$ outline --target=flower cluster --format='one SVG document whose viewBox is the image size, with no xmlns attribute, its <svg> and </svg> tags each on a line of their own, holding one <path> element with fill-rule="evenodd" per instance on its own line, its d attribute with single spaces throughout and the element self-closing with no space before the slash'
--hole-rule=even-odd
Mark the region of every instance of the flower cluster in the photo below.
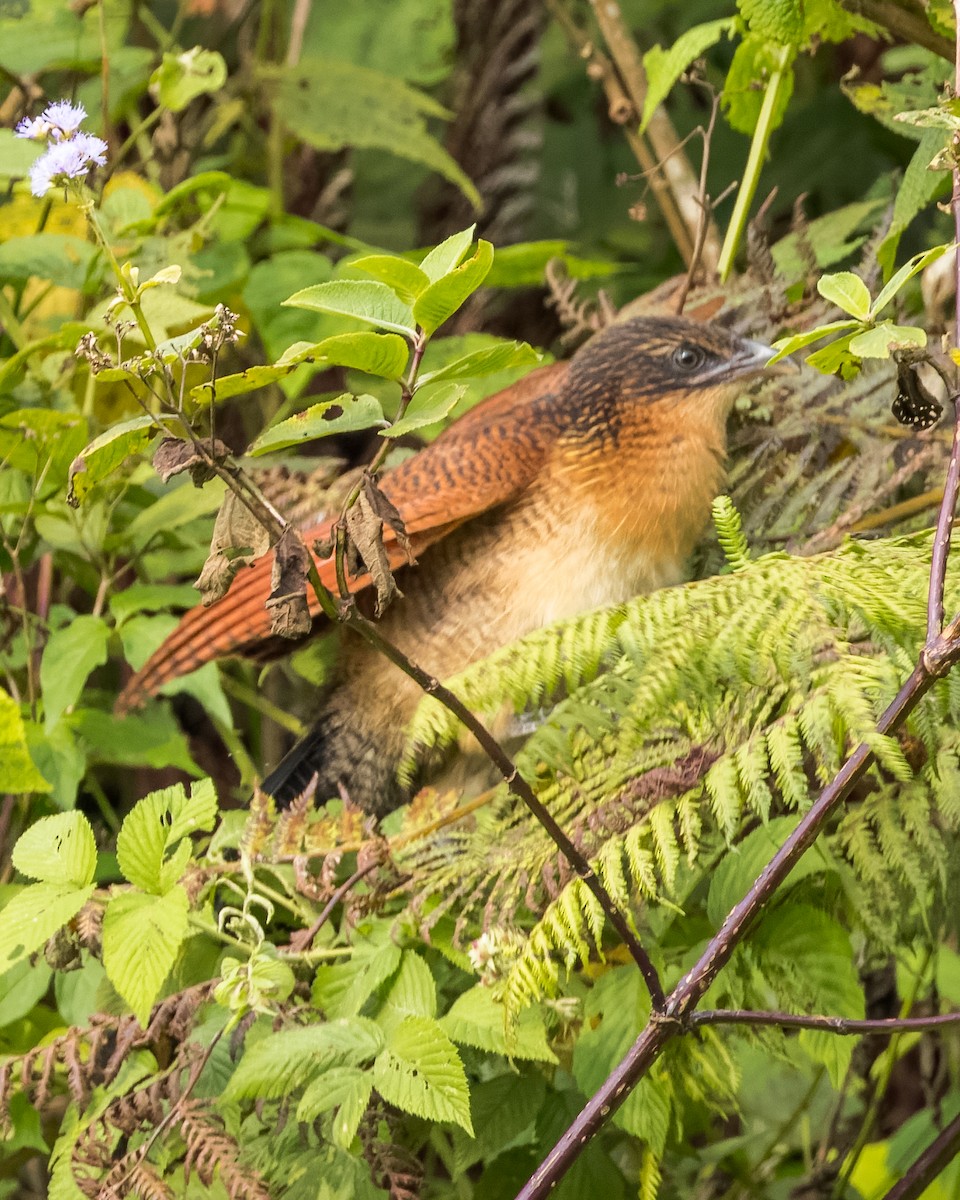
<svg viewBox="0 0 960 1200">
<path fill-rule="evenodd" d="M 93 166 L 105 166 L 108 147 L 103 139 L 80 130 L 80 126 L 87 114 L 82 105 L 73 105 L 67 101 L 59 101 L 49 105 L 39 117 L 22 119 L 16 127 L 16 135 L 23 138 L 46 141 L 47 149 L 30 167 L 31 192 L 41 198 L 52 187 L 85 177 Z"/>
</svg>

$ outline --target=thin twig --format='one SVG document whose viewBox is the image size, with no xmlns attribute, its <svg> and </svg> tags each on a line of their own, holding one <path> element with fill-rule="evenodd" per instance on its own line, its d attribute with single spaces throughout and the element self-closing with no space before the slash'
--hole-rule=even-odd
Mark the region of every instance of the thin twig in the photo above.
<svg viewBox="0 0 960 1200">
<path fill-rule="evenodd" d="M 939 1014 L 922 1017 L 871 1019 L 853 1019 L 839 1016 L 792 1014 L 777 1012 L 742 1010 L 706 1010 L 691 1015 L 687 1024 L 694 1026 L 725 1024 L 820 1030 L 843 1036 L 877 1035 L 890 1036 L 905 1032 L 920 1032 L 946 1027 L 960 1026 L 960 1013 Z"/>
<path fill-rule="evenodd" d="M 329 918 L 335 907 L 351 889 L 381 863 L 373 861 L 356 871 L 334 891 L 329 900 L 313 923 L 307 930 L 297 931 L 290 938 L 290 949 L 299 954 L 308 950 L 317 934 Z"/>
<path fill-rule="evenodd" d="M 701 262 L 711 217 L 714 205 L 707 191 L 707 181 L 712 140 L 720 103 L 720 96 L 716 91 L 712 91 L 711 115 L 706 130 L 699 128 L 703 143 L 698 198 L 700 209 L 692 259 L 677 299 L 676 308 L 677 315 L 682 315 L 685 304 L 697 270 Z"/>
<path fill-rule="evenodd" d="M 917 1200 L 960 1151 L 960 1114 L 958 1114 L 929 1145 L 904 1173 L 901 1179 L 885 1195 L 883 1200 Z"/>
</svg>

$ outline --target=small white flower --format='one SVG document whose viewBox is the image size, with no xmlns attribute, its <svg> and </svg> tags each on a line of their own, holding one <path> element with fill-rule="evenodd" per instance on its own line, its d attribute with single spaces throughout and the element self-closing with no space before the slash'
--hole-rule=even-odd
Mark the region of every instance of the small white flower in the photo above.
<svg viewBox="0 0 960 1200">
<path fill-rule="evenodd" d="M 87 115 L 83 105 L 74 105 L 64 100 L 55 102 L 49 105 L 42 115 L 41 119 L 46 121 L 51 128 L 55 138 L 62 139 L 68 138 L 77 131 Z"/>
<path fill-rule="evenodd" d="M 35 196 L 42 197 L 54 186 L 72 179 L 84 177 L 94 165 L 105 165 L 107 145 L 102 139 L 88 134 L 80 133 L 68 139 L 52 143 L 43 155 L 34 162 L 30 168 L 31 191 Z"/>
<path fill-rule="evenodd" d="M 51 128 L 44 116 L 32 118 L 23 118 L 15 128 L 15 136 L 22 138 L 36 140 L 47 138 L 51 132 Z"/>
</svg>

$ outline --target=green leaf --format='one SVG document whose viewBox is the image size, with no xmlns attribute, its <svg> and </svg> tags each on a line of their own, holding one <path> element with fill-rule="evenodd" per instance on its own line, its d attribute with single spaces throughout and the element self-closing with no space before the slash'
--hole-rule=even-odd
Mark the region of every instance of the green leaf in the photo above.
<svg viewBox="0 0 960 1200">
<path fill-rule="evenodd" d="M 382 1098 L 403 1111 L 428 1120 L 454 1122 L 469 1133 L 473 1133 L 466 1077 L 456 1049 L 436 1021 L 425 1017 L 408 1017 L 389 1033 L 384 1047 L 373 1064 L 373 1084 Z"/>
<path fill-rule="evenodd" d="M 0 244 L 0 280 L 21 283 L 32 277 L 54 281 L 63 286 L 85 291 L 93 290 L 100 281 L 94 267 L 98 251 L 93 244 L 75 235 L 47 233 L 17 237 L 11 237 Z"/>
<path fill-rule="evenodd" d="M 802 348 L 834 333 L 844 330 L 851 330 L 859 328 L 860 323 L 852 320 L 844 320 L 830 323 L 802 333 L 779 339 L 773 345 L 777 352 L 767 365 L 773 365 Z"/>
<path fill-rule="evenodd" d="M 442 380 L 479 377 L 514 367 L 531 365 L 542 360 L 542 356 L 527 343 L 513 342 L 501 343 L 472 353 L 447 364 L 435 371 L 423 374 L 419 377 L 417 389 Z"/>
<path fill-rule="evenodd" d="M 420 269 L 431 282 L 435 282 L 452 272 L 462 261 L 473 242 L 476 227 L 474 223 L 466 229 L 450 236 L 427 253 L 420 263 Z"/>
<path fill-rule="evenodd" d="M 266 1036 L 247 1049 L 224 1092 L 227 1100 L 280 1098 L 333 1068 L 347 1066 L 356 1067 L 374 1058 L 384 1046 L 384 1034 L 374 1022 L 361 1017 L 352 1017 L 299 1028 L 289 1028 Z"/>
<path fill-rule="evenodd" d="M 556 1063 L 557 1059 L 548 1044 L 542 1012 L 535 1005 L 521 1010 L 516 1028 L 511 1030 L 508 1039 L 504 1007 L 496 1001 L 488 987 L 477 985 L 458 997 L 439 1023 L 445 1033 L 455 1042 L 521 1060 Z"/>
<path fill-rule="evenodd" d="M 4 690 L 0 689 L 0 792 L 17 795 L 33 792 L 51 792 L 51 784 L 42 776 L 31 758 L 27 745 L 25 731 L 18 704 Z"/>
<path fill-rule="evenodd" d="M 12 852 L 13 865 L 21 874 L 44 883 L 67 884 L 80 890 L 93 882 L 97 859 L 96 845 L 91 824 L 82 813 L 74 811 L 39 818 L 19 838 Z"/>
<path fill-rule="evenodd" d="M 425 116 L 446 117 L 448 113 L 430 97 L 393 76 L 337 59 L 305 57 L 295 69 L 262 73 L 273 94 L 274 107 L 284 124 L 307 144 L 324 151 L 334 151 L 349 146 L 378 149 L 427 166 L 455 184 L 478 210 L 482 206 L 478 192 L 461 168 L 428 131 Z"/>
<path fill-rule="evenodd" d="M 144 891 L 162 895 L 172 889 L 182 874 L 191 853 L 191 844 L 186 841 L 168 861 L 167 854 L 175 850 L 179 842 L 195 831 L 212 829 L 217 813 L 216 793 L 211 779 L 204 779 L 193 784 L 188 797 L 182 784 L 155 791 L 137 803 L 124 820 L 117 838 L 117 858 L 120 869 L 127 880 Z"/>
<path fill-rule="evenodd" d="M 869 319 L 871 310 L 871 298 L 868 288 L 860 277 L 851 272 L 842 272 L 823 276 L 817 281 L 817 290 L 826 300 L 852 315 L 856 320 L 863 321 Z"/>
<path fill-rule="evenodd" d="M 144 414 L 114 426 L 93 440 L 71 464 L 69 476 L 68 503 L 78 507 L 95 483 L 105 478 L 122 464 L 131 455 L 141 453 L 153 438 L 157 424 L 152 416 Z"/>
<path fill-rule="evenodd" d="M 643 63 L 647 78 L 647 86 L 639 132 L 643 134 L 656 108 L 661 104 L 686 68 L 707 49 L 718 42 L 722 36 L 731 34 L 736 26 L 733 18 L 723 18 L 694 26 L 681 34 L 669 49 L 654 45 L 643 57 Z"/>
<path fill-rule="evenodd" d="M 360 942 L 356 947 L 349 961 L 318 968 L 312 990 L 313 1003 L 332 1017 L 344 1017 L 356 1015 L 374 991 L 397 971 L 401 961 L 401 951 L 392 941 L 378 944 Z"/>
<path fill-rule="evenodd" d="M 809 355 L 806 360 L 807 364 L 826 374 L 834 374 L 847 368 L 853 362 L 848 348 L 854 335 L 850 334 L 841 337 Z"/>
<path fill-rule="evenodd" d="M 291 347 L 272 365 L 251 367 L 241 372 L 218 379 L 215 385 L 208 382 L 191 388 L 191 398 L 202 403 L 208 403 L 215 397 L 219 401 L 253 391 L 284 378 L 305 364 L 320 368 L 343 366 L 392 380 L 400 379 L 406 368 L 410 352 L 407 342 L 397 334 L 383 334 L 364 331 L 331 336 L 318 343 L 299 343 Z"/>
<path fill-rule="evenodd" d="M 804 39 L 804 14 L 802 4 L 795 0 L 738 0 L 738 9 L 749 27 L 750 33 L 781 44 L 798 44 Z"/>
<path fill-rule="evenodd" d="M 408 1016 L 420 1016 L 432 1018 L 436 1016 L 436 988 L 430 969 L 420 956 L 413 951 L 404 951 L 400 968 L 376 1017 L 378 1023 L 387 1033 Z"/>
<path fill-rule="evenodd" d="M 786 112 L 794 85 L 794 74 L 791 62 L 783 63 L 784 48 L 780 44 L 749 33 L 737 48 L 726 76 L 722 98 L 725 113 L 731 128 L 751 136 L 759 122 L 766 89 L 775 75 L 780 81 L 769 124 L 771 130 L 778 128 Z"/>
<path fill-rule="evenodd" d="M 75 704 L 80 697 L 87 679 L 93 670 L 107 662 L 107 649 L 110 633 L 109 625 L 103 618 L 85 614 L 76 617 L 68 624 L 51 635 L 44 649 L 40 671 L 40 679 L 44 705 L 44 726 L 47 733 L 51 731 L 66 710 Z"/>
<path fill-rule="evenodd" d="M 380 436 L 394 438 L 431 424 L 447 416 L 468 391 L 465 385 L 450 382 L 439 384 L 421 391 L 417 391 L 403 416 L 386 429 L 380 430 Z"/>
<path fill-rule="evenodd" d="M 956 251 L 956 242 L 937 246 L 915 255 L 897 271 L 883 288 L 872 305 L 869 315 L 873 318 L 882 311 L 904 285 L 918 273 L 950 251 Z"/>
<path fill-rule="evenodd" d="M 926 333 L 922 328 L 897 325 L 890 321 L 883 321 L 874 327 L 866 330 L 852 337 L 849 343 L 849 351 L 860 358 L 888 358 L 893 347 L 904 344 L 922 346 L 926 345 Z"/>
<path fill-rule="evenodd" d="M 387 285 L 376 281 L 332 280 L 307 287 L 295 293 L 283 302 L 284 307 L 293 307 L 351 317 L 411 337 L 415 336 L 415 320 L 410 307 L 402 302 Z"/>
<path fill-rule="evenodd" d="M 347 265 L 352 269 L 360 271 L 385 284 L 394 291 L 402 302 L 409 305 L 430 285 L 430 279 L 421 268 L 403 258 L 391 255 L 371 255 L 350 261 Z"/>
<path fill-rule="evenodd" d="M 373 1080 L 369 1071 L 362 1071 L 356 1067 L 345 1066 L 332 1068 L 323 1073 L 308 1086 L 298 1105 L 296 1115 L 298 1121 L 308 1122 L 325 1112 L 335 1108 L 340 1109 L 333 1123 L 333 1141 L 346 1150 L 352 1144 L 361 1119 L 366 1111 L 373 1088 Z"/>
<path fill-rule="evenodd" d="M 189 905 L 187 894 L 181 886 L 175 886 L 161 896 L 132 891 L 115 894 L 107 904 L 103 925 L 103 964 L 109 979 L 144 1028 L 148 1024 L 151 1010 L 172 967 L 187 933 Z"/>
<path fill-rule="evenodd" d="M 617 1125 L 644 1141 L 657 1156 L 663 1155 L 670 1129 L 672 1107 L 670 1095 L 657 1080 L 647 1074 L 633 1089 L 614 1119 Z"/>
<path fill-rule="evenodd" d="M 93 885 L 78 889 L 65 884 L 51 883 L 38 883 L 23 888 L 0 911 L 0 975 L 41 948 L 51 936 L 73 919 L 94 892 Z"/>
<path fill-rule="evenodd" d="M 0 975 L 0 1028 L 22 1021 L 44 997 L 50 985 L 53 973 L 46 963 L 22 959 L 14 967 Z M 5 1154 L 10 1152 L 9 1142 L 5 1140 L 4 1145 Z"/>
<path fill-rule="evenodd" d="M 15 135 L 14 129 L 0 129 L 0 179 L 26 178 L 32 164 L 44 151 L 40 144 L 31 140 L 26 140 Z"/>
<path fill-rule="evenodd" d="M 157 90 L 160 105 L 174 112 L 181 112 L 198 96 L 218 92 L 226 82 L 228 72 L 225 60 L 218 52 L 196 46 L 189 50 L 178 53 L 167 52 L 150 78 L 151 87 Z"/>
<path fill-rule="evenodd" d="M 447 320 L 483 282 L 492 266 L 494 254 L 492 244 L 481 239 L 473 256 L 431 284 L 419 297 L 413 307 L 413 316 L 428 336 Z"/>
<path fill-rule="evenodd" d="M 255 456 L 330 435 L 359 430 L 382 424 L 385 420 L 380 403 L 373 395 L 365 394 L 355 397 L 347 392 L 334 399 L 318 403 L 264 431 L 248 449 L 250 455 Z"/>
<path fill-rule="evenodd" d="M 893 270 L 894 262 L 901 236 L 917 216 L 929 206 L 932 201 L 949 190 L 950 178 L 948 173 L 931 171 L 928 166 L 935 154 L 942 148 L 943 137 L 935 130 L 925 132 L 911 158 L 895 192 L 890 228 L 877 250 L 877 259 L 887 276 Z"/>
</svg>

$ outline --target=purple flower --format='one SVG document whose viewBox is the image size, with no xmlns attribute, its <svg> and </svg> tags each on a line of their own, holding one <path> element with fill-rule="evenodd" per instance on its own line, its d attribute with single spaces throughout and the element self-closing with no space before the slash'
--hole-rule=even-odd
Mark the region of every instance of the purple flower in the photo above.
<svg viewBox="0 0 960 1200">
<path fill-rule="evenodd" d="M 72 138 L 51 144 L 43 155 L 34 162 L 30 168 L 31 190 L 35 196 L 42 197 L 53 186 L 65 183 L 68 179 L 83 178 L 94 165 L 105 165 L 107 145 L 102 139 L 86 134 L 78 134 Z"/>
<path fill-rule="evenodd" d="M 32 118 L 23 118 L 15 128 L 15 136 L 27 139 L 37 140 L 48 137 L 51 131 L 48 123 L 43 116 Z"/>
<path fill-rule="evenodd" d="M 54 137 L 58 140 L 69 137 L 78 130 L 80 125 L 87 116 L 85 108 L 81 104 L 75 105 L 66 100 L 55 102 L 49 105 L 40 118 L 50 125 Z"/>
</svg>

